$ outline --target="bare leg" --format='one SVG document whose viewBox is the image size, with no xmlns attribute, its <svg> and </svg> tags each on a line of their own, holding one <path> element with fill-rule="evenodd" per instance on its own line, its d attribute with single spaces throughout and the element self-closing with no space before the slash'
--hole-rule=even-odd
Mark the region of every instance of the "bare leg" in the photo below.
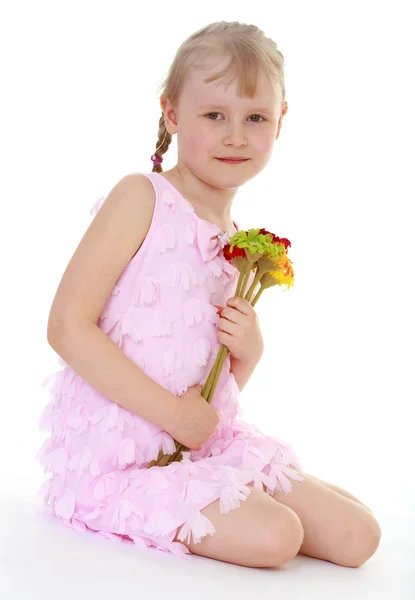
<svg viewBox="0 0 415 600">
<path fill-rule="evenodd" d="M 308 477 L 312 477 L 315 480 L 341 495 L 354 501 L 361 505 L 371 514 L 373 514 L 371 510 L 359 500 L 350 493 L 339 487 L 333 484 L 327 482 L 323 480 L 309 474 L 307 474 Z"/>
<path fill-rule="evenodd" d="M 279 491 L 273 493 L 274 500 L 291 508 L 300 518 L 304 531 L 304 539 L 300 548 L 299 553 L 315 558 L 326 560 L 342 566 L 351 567 L 359 567 L 373 555 L 380 543 L 381 531 L 379 524 L 367 508 L 363 505 L 331 489 L 308 474 L 300 473 L 304 478 L 303 482 L 293 481 L 293 488 L 290 494 Z"/>
<path fill-rule="evenodd" d="M 200 542 L 195 543 L 192 538 L 183 540 L 179 537 L 183 525 L 178 528 L 174 541 L 181 541 L 192 553 L 206 557 L 243 566 L 277 568 L 297 555 L 304 538 L 304 532 L 300 519 L 290 508 L 276 502 L 266 493 L 254 488 L 248 498 L 240 502 L 240 506 L 226 514 L 220 513 L 220 503 L 219 499 L 199 511 L 211 521 L 216 530 L 214 534 L 203 537 Z"/>
</svg>

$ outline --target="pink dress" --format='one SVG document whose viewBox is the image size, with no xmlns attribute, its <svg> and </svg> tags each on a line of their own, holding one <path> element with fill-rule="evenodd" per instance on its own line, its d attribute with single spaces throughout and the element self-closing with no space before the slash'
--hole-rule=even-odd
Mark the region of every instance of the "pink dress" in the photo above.
<svg viewBox="0 0 415 600">
<path fill-rule="evenodd" d="M 238 399 L 240 391 L 230 368 L 230 357 L 228 353 L 212 404 L 223 413 L 219 426 L 199 451 L 185 452 L 182 461 L 148 469 L 147 465 L 158 456 L 160 450 L 167 454 L 175 451 L 174 439 L 158 426 L 127 410 L 95 390 L 61 359 L 62 368 L 48 377 L 42 386 L 49 386 L 50 400 L 40 420 L 39 429 L 50 432 L 36 458 L 49 476 L 40 489 L 42 502 L 51 508 L 52 514 L 67 526 L 81 531 L 90 530 L 102 536 L 170 552 L 185 557 L 189 551 L 183 543 L 174 541 L 178 528 L 184 524 L 179 540 L 197 542 L 216 531 L 211 521 L 202 514 L 200 510 L 220 498 L 220 512 L 225 514 L 238 507 L 250 494 L 249 484 L 272 495 L 276 490 L 290 493 L 292 486 L 290 478 L 301 481 L 302 465 L 289 444 L 261 432 L 253 425 L 243 421 Z M 222 245 L 230 240 L 224 236 L 218 240 L 219 227 L 195 215 L 194 208 L 161 173 L 144 174 L 154 186 L 156 200 L 151 224 L 143 244 L 119 277 L 98 320 L 98 325 L 140 369 L 174 395 L 181 396 L 190 386 L 203 385 L 215 360 L 220 344 L 217 338 L 218 314 L 212 304 L 224 305 L 235 292 L 239 271 L 224 258 Z M 91 214 L 97 214 L 104 197 L 91 208 Z"/>
</svg>

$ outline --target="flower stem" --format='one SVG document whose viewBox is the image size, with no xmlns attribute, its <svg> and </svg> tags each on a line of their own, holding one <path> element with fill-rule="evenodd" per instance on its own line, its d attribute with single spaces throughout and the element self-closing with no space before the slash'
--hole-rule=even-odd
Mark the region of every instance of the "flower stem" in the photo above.
<svg viewBox="0 0 415 600">
<path fill-rule="evenodd" d="M 180 460 L 178 461 L 179 463 L 182 459 L 182 450 L 186 451 L 190 450 L 183 445 L 181 444 L 180 443 L 175 453 L 171 455 L 165 455 L 163 459 L 160 463 L 159 466 L 166 466 L 166 465 L 176 461 L 176 460 L 180 455 Z"/>
<path fill-rule="evenodd" d="M 154 460 L 150 462 L 149 466 L 146 468 L 150 468 L 158 463 L 158 462 L 164 455 L 162 450 L 160 450 L 158 455 L 157 459 Z"/>
<path fill-rule="evenodd" d="M 260 266 L 257 266 L 255 276 L 253 281 L 248 291 L 245 296 L 245 299 L 249 302 L 254 291 L 259 281 L 260 281 L 265 270 L 260 270 Z"/>
<path fill-rule="evenodd" d="M 216 369 L 214 373 L 214 377 L 208 397 L 206 399 L 209 404 L 211 403 L 218 383 L 221 373 L 224 362 L 229 351 L 225 345 L 221 344 L 218 354 L 217 360 L 218 364 Z"/>
<path fill-rule="evenodd" d="M 261 295 L 266 288 L 264 287 L 260 287 L 259 291 L 258 291 L 253 300 L 251 303 L 251 306 L 254 307 L 258 300 Z"/>
<path fill-rule="evenodd" d="M 243 296 L 247 282 L 249 279 L 250 271 L 251 273 L 252 264 L 248 262 L 246 267 L 245 270 L 240 272 L 240 275 L 238 281 L 237 287 L 235 292 L 235 296 L 239 296 L 243 297 Z"/>
<path fill-rule="evenodd" d="M 218 367 L 220 357 L 218 351 L 218 354 L 212 367 L 204 385 L 201 391 L 201 395 L 206 399 L 208 398 L 211 391 L 213 382 L 215 377 L 216 371 Z"/>
</svg>

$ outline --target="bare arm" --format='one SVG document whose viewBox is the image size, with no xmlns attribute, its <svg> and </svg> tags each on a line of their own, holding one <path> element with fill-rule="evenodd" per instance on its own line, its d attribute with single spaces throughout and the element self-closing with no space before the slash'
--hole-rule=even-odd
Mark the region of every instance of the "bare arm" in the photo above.
<svg viewBox="0 0 415 600">
<path fill-rule="evenodd" d="M 243 362 L 236 359 L 231 355 L 230 360 L 230 370 L 234 376 L 236 382 L 241 392 L 248 382 L 252 375 L 259 361 L 252 363 L 248 364 Z"/>
<path fill-rule="evenodd" d="M 175 417 L 178 398 L 156 382 L 123 353 L 120 349 L 95 323 L 65 332 L 60 339 L 50 344 L 55 350 L 83 379 L 104 396 L 112 400 L 124 408 L 152 422 L 174 436 Z"/>
<path fill-rule="evenodd" d="M 98 318 L 117 280 L 146 237 L 152 218 L 155 200 L 152 184 L 144 175 L 132 174 L 121 179 L 112 189 L 84 235 L 64 272 L 51 307 L 48 323 L 47 339 L 52 348 L 89 384 L 106 397 L 159 426 L 170 433 L 174 424 L 174 413 L 178 398 L 152 379 L 131 360 L 123 352 L 97 325 Z"/>
</svg>

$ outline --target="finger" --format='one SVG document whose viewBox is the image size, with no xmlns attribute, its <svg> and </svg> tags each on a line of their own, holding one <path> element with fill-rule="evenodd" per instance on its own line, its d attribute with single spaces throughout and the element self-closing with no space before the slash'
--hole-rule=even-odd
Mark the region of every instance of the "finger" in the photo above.
<svg viewBox="0 0 415 600">
<path fill-rule="evenodd" d="M 245 299 L 241 297 L 236 296 L 236 297 L 229 298 L 226 305 L 237 310 L 243 314 L 250 316 L 254 311 L 250 303 Z"/>
<path fill-rule="evenodd" d="M 230 352 L 234 341 L 233 336 L 223 331 L 218 331 L 217 336 L 219 342 L 227 347 Z"/>
<path fill-rule="evenodd" d="M 238 325 L 243 325 L 245 321 L 248 317 L 237 310 L 229 307 L 225 307 L 221 313 L 220 316 L 221 318 Z"/>
<path fill-rule="evenodd" d="M 231 335 L 237 335 L 240 324 L 235 322 L 231 321 L 224 317 L 221 317 L 218 322 L 218 329 L 223 332 L 225 332 Z"/>
</svg>

